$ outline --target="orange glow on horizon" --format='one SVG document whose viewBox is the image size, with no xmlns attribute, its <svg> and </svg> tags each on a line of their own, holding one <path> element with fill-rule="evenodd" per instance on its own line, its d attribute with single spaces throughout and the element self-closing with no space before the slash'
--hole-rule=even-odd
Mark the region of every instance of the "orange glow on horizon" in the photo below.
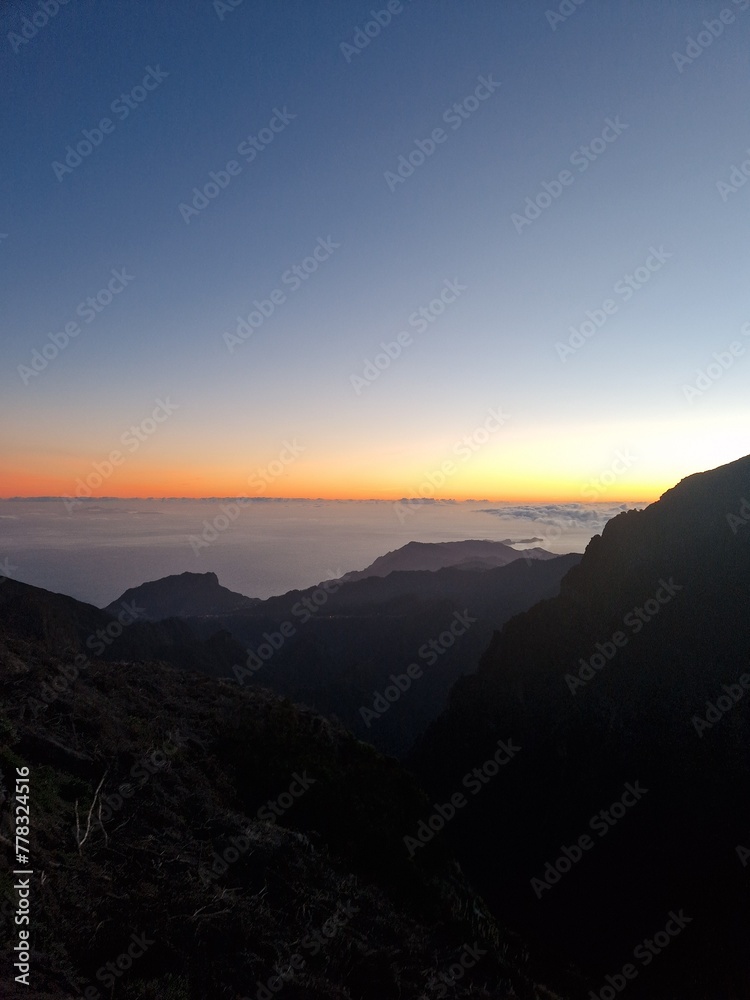
<svg viewBox="0 0 750 1000">
<path fill-rule="evenodd" d="M 1 497 L 19 496 L 153 498 L 255 497 L 301 499 L 394 501 L 412 499 L 523 503 L 651 503 L 686 477 L 736 459 L 746 451 L 745 435 L 722 420 L 704 421 L 687 432 L 674 424 L 594 427 L 566 426 L 553 434 L 546 426 L 509 432 L 505 438 L 486 442 L 468 454 L 455 447 L 454 437 L 441 433 L 376 441 L 362 441 L 357 434 L 307 444 L 280 437 L 281 447 L 235 438 L 205 440 L 192 435 L 133 452 L 107 450 L 95 426 L 81 449 L 74 452 L 65 436 L 30 451 L 17 442 L 10 445 L 0 489 Z"/>
<path fill-rule="evenodd" d="M 462 502 L 469 500 L 494 502 L 531 503 L 653 502 L 676 483 L 616 482 L 595 497 L 585 495 L 581 483 L 572 479 L 551 481 L 529 476 L 525 483 L 518 475 L 505 477 L 504 487 L 498 482 L 473 483 L 471 488 L 450 490 L 450 482 L 437 489 L 426 478 L 420 482 L 417 475 L 400 488 L 396 485 L 378 486 L 371 480 L 357 481 L 342 474 L 333 481 L 329 477 L 281 478 L 264 485 L 254 476 L 255 488 L 234 476 L 176 470 L 170 474 L 148 476 L 111 477 L 97 486 L 97 474 L 90 473 L 72 480 L 69 476 L 25 472 L 4 479 L 1 498 L 47 496 L 89 496 L 93 499 L 107 497 L 118 499 L 152 498 L 263 497 L 274 499 L 371 500 L 431 499 Z M 286 478 L 289 484 L 286 490 L 282 485 Z"/>
</svg>

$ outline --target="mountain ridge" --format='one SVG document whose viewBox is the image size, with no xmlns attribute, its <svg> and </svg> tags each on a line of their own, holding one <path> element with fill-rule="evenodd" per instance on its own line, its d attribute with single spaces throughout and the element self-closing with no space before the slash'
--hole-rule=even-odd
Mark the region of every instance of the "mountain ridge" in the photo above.
<svg viewBox="0 0 750 1000">
<path fill-rule="evenodd" d="M 520 551 L 503 542 L 492 540 L 467 539 L 462 541 L 424 542 L 414 540 L 377 558 L 363 570 L 346 573 L 340 580 L 350 582 L 370 576 L 385 576 L 394 571 L 425 570 L 436 570 L 456 565 L 467 560 L 479 560 L 488 566 L 501 566 L 520 558 L 529 559 L 552 559 L 555 555 L 537 546 Z"/>
<path fill-rule="evenodd" d="M 187 571 L 180 574 L 174 574 L 130 588 L 102 610 L 115 615 L 123 602 L 134 602 L 145 606 L 139 614 L 141 620 L 156 621 L 168 618 L 180 618 L 227 613 L 251 606 L 259 600 L 232 591 L 220 585 L 215 572 L 198 573 Z"/>
<path fill-rule="evenodd" d="M 499 913 L 516 913 L 524 932 L 586 964 L 587 951 L 599 957 L 590 967 L 593 984 L 622 965 L 636 943 L 678 904 L 696 918 L 690 932 L 628 990 L 634 997 L 733 998 L 748 995 L 740 941 L 750 925 L 735 848 L 750 828 L 750 807 L 738 792 L 747 782 L 746 746 L 750 743 L 750 699 L 739 680 L 750 670 L 750 517 L 750 461 L 749 457 L 685 479 L 644 510 L 623 512 L 590 541 L 580 562 L 562 580 L 559 594 L 512 618 L 493 638 L 475 673 L 454 685 L 447 710 L 431 725 L 408 763 L 435 795 L 448 795 L 468 762 L 496 739 L 510 735 L 525 749 L 503 783 L 490 786 L 476 806 L 472 824 L 458 816 L 448 835 L 471 876 Z M 588 820 L 637 779 L 649 792 L 595 851 L 583 855 L 563 880 L 555 869 L 537 896 L 532 879 L 544 880 L 550 864 L 587 829 Z M 722 973 L 712 972 L 717 938 L 722 938 Z M 520 827 L 503 821 L 510 815 L 524 816 Z"/>
</svg>

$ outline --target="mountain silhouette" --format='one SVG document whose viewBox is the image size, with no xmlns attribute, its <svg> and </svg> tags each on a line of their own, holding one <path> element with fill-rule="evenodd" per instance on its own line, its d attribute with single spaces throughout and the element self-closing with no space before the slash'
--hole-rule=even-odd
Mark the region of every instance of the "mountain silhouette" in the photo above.
<svg viewBox="0 0 750 1000">
<path fill-rule="evenodd" d="M 517 557 L 509 564 L 488 569 L 445 568 L 437 570 L 393 571 L 385 577 L 374 575 L 352 581 L 340 580 L 260 601 L 234 613 L 186 619 L 191 628 L 207 641 L 218 629 L 229 634 L 247 649 L 228 674 L 243 683 L 258 683 L 340 720 L 352 732 L 386 752 L 402 756 L 446 705 L 450 687 L 459 677 L 474 670 L 495 629 L 514 614 L 556 594 L 563 576 L 581 557 L 575 554 L 529 560 Z M 405 673 L 411 666 L 413 678 Z"/>
<path fill-rule="evenodd" d="M 559 595 L 511 619 L 490 644 L 476 673 L 456 683 L 447 709 L 429 730 L 408 762 L 441 802 L 461 785 L 461 776 L 501 738 L 522 747 L 512 763 L 446 831 L 472 879 L 499 914 L 536 939 L 587 969 L 589 995 L 618 991 L 605 977 L 610 976 L 633 997 L 732 1000 L 750 996 L 746 943 L 749 928 L 747 849 L 750 845 L 750 803 L 747 797 L 750 733 L 750 463 L 748 458 L 687 478 L 644 510 L 621 513 L 590 541 L 583 558 L 563 579 Z M 650 956 L 638 947 L 657 932 L 663 944 Z M 691 919 L 675 938 L 671 912 L 683 913 Z M 637 976 L 623 978 L 622 968 L 630 962 Z"/>
<path fill-rule="evenodd" d="M 144 620 L 156 621 L 168 618 L 213 615 L 232 612 L 252 605 L 258 600 L 232 591 L 220 585 L 214 572 L 199 573 L 185 572 L 178 575 L 172 575 L 128 589 L 117 599 L 103 610 L 115 614 L 123 602 L 134 602 L 144 609 L 138 616 Z"/>
<path fill-rule="evenodd" d="M 464 540 L 462 541 L 432 542 L 411 541 L 399 548 L 379 557 L 364 570 L 348 572 L 340 579 L 349 582 L 375 576 L 383 577 L 395 571 L 433 570 L 464 565 L 468 568 L 487 568 L 506 565 L 519 558 L 530 559 L 552 559 L 555 555 L 537 546 L 521 550 L 515 549 L 503 542 L 491 540 Z"/>
<path fill-rule="evenodd" d="M 156 660 L 217 676 L 231 672 L 232 665 L 245 655 L 244 648 L 226 632 L 214 628 L 209 636 L 201 638 L 185 620 L 174 618 L 155 621 L 145 620 L 145 608 L 133 600 L 122 600 L 109 606 L 110 610 L 99 609 L 65 595 L 53 593 L 12 579 L 4 579 L 0 587 L 0 613 L 5 634 L 13 636 L 21 646 L 28 644 L 30 657 L 67 655 L 81 657 L 83 662 L 95 658 L 115 662 L 122 660 Z"/>
<path fill-rule="evenodd" d="M 209 653 L 194 636 L 178 650 L 179 667 L 162 660 L 165 633 L 174 623 L 189 635 L 185 622 L 128 623 L 67 597 L 5 579 L 0 585 L 0 808 L 20 773 L 30 775 L 32 825 L 28 840 L 33 921 L 31 943 L 31 988 L 15 980 L 19 934 L 17 876 L 4 875 L 0 887 L 0 975 L 7 1000 L 119 996 L 124 1000 L 274 996 L 282 986 L 289 1000 L 378 1000 L 392 996 L 449 995 L 460 1000 L 550 1000 L 554 995 L 536 985 L 535 962 L 524 942 L 496 922 L 446 850 L 414 863 L 404 848 L 403 837 L 430 804 L 410 774 L 335 724 L 266 690 L 210 678 L 189 668 L 191 646 L 198 662 Z M 18 867 L 9 810 L 3 808 L 0 850 L 6 874 Z M 91 652 L 87 639 L 117 622 L 124 629 L 106 650 L 118 658 L 107 661 Z M 122 658 L 128 642 L 141 658 Z"/>
</svg>

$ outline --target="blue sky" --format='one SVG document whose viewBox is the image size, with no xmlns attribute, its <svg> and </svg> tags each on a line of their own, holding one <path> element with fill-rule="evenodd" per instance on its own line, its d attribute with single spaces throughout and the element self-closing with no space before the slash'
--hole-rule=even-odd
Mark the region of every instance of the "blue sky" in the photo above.
<svg viewBox="0 0 750 1000">
<path fill-rule="evenodd" d="M 566 4 L 404 0 L 359 53 L 349 49 L 384 3 L 242 0 L 234 10 L 207 2 L 117 5 L 70 0 L 23 45 L 11 37 L 40 4 L 9 4 L 0 18 L 0 73 L 4 94 L 0 188 L 0 292 L 4 306 L 0 349 L 6 477 L 0 495 L 67 493 L 168 395 L 177 407 L 101 484 L 105 495 L 207 495 L 243 493 L 252 470 L 276 459 L 290 439 L 305 449 L 274 483 L 278 496 L 403 496 L 484 424 L 491 408 L 501 406 L 510 419 L 446 479 L 443 496 L 580 500 L 582 486 L 611 467 L 622 448 L 634 456 L 605 498 L 650 499 L 683 476 L 747 453 L 748 303 L 747 184 L 722 195 L 716 185 L 750 157 L 747 93 L 748 2 L 626 2 Z M 276 289 L 284 299 L 231 353 L 224 336 Z M 179 208 L 234 159 L 240 171 L 188 222 Z M 87 324 L 76 310 L 123 269 L 133 278 Z M 110 132 L 69 172 L 53 166 L 106 117 Z M 34 352 L 76 319 L 81 330 L 38 371 L 29 371 Z M 409 317 L 437 300 L 447 280 L 466 288 L 421 330 Z M 559 348 L 608 299 L 607 321 L 570 353 Z M 296 288 L 281 278 L 324 244 L 338 244 Z M 237 148 L 271 124 L 280 130 L 249 164 Z M 619 282 L 650 262 L 652 267 L 627 298 Z M 512 220 L 542 195 L 538 217 L 519 230 Z M 386 179 L 411 155 L 416 167 L 400 184 Z M 381 356 L 402 330 L 409 338 L 397 359 Z M 571 179 L 552 200 L 543 189 L 567 170 Z M 686 64 L 689 37 L 713 40 Z M 425 157 L 425 141 L 440 127 L 445 138 Z M 365 364 L 380 353 L 382 367 L 370 381 Z M 582 171 L 581 146 L 595 151 Z M 575 10 L 559 22 L 546 12 Z M 133 94 L 126 118 L 119 100 Z"/>
</svg>

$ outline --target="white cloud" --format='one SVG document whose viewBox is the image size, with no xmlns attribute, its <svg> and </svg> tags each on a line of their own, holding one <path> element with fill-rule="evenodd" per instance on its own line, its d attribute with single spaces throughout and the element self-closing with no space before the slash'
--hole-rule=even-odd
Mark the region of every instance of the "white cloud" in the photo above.
<svg viewBox="0 0 750 1000">
<path fill-rule="evenodd" d="M 508 504 L 500 507 L 484 508 L 476 512 L 487 514 L 505 519 L 521 519 L 565 529 L 576 527 L 589 530 L 601 531 L 608 521 L 624 511 L 631 509 L 642 509 L 646 504 L 598 504 L 586 505 L 578 503 L 566 504 L 514 505 Z"/>
</svg>

